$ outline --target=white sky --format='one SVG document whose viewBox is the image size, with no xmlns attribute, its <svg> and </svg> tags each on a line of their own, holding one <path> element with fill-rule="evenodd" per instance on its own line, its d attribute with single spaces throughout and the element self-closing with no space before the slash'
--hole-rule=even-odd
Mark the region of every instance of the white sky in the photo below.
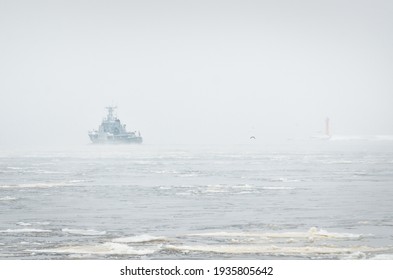
<svg viewBox="0 0 393 280">
<path fill-rule="evenodd" d="M 271 138 L 306 137 L 323 131 L 325 118 L 330 117 L 334 134 L 393 134 L 393 1 L 203 1 L 16 1 L 0 1 L 0 147 L 30 144 L 84 144 L 89 142 L 87 131 L 97 128 L 106 113 L 104 107 L 113 104 L 118 105 L 118 117 L 132 130 L 140 130 L 146 143 L 165 144 L 188 143 L 239 143 L 254 135 L 259 139 Z"/>
</svg>

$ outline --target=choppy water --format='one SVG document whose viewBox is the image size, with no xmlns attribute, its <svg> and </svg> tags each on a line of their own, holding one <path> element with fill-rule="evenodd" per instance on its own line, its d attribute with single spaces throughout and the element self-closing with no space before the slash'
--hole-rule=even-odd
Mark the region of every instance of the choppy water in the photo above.
<svg viewBox="0 0 393 280">
<path fill-rule="evenodd" d="M 355 147 L 351 144 L 342 145 L 321 143 L 322 148 L 281 151 L 244 147 L 237 149 L 161 149 L 148 146 L 87 146 L 82 149 L 32 152 L 14 151 L 0 151 L 0 259 L 224 259 L 228 258 L 291 259 L 393 259 L 393 151 L 391 143 L 378 150 L 373 142 Z"/>
</svg>

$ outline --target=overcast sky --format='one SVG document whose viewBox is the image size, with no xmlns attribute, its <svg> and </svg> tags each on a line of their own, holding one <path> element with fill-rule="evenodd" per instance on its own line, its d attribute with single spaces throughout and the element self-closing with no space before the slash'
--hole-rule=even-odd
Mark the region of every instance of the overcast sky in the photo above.
<svg viewBox="0 0 393 280">
<path fill-rule="evenodd" d="M 87 131 L 97 128 L 106 113 L 104 107 L 113 104 L 118 106 L 118 117 L 132 130 L 139 130 L 147 143 L 239 143 L 254 135 L 259 139 L 269 138 L 306 137 L 323 131 L 325 118 L 330 117 L 334 134 L 352 135 L 371 134 L 393 134 L 393 1 L 262 1 L 213 1 L 125 1 L 34 1 L 0 0 L 0 145 L 4 147 L 31 143 L 82 144 L 89 143 Z"/>
</svg>

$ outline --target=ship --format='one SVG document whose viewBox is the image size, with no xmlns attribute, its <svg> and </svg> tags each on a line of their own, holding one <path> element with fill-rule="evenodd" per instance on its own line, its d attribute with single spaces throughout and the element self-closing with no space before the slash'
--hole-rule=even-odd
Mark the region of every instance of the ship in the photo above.
<svg viewBox="0 0 393 280">
<path fill-rule="evenodd" d="M 143 139 L 139 131 L 135 131 L 131 132 L 126 130 L 126 125 L 121 123 L 121 122 L 114 114 L 114 110 L 118 107 L 110 106 L 106 108 L 108 113 L 97 130 L 89 131 L 88 134 L 92 142 L 98 144 L 129 144 L 133 143 L 138 144 L 142 143 Z"/>
</svg>

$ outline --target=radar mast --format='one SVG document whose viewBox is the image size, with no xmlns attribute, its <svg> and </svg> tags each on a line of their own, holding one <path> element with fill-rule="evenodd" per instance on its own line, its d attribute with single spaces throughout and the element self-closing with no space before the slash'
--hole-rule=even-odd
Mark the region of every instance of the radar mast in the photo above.
<svg viewBox="0 0 393 280">
<path fill-rule="evenodd" d="M 114 111 L 117 107 L 115 106 L 109 106 L 105 108 L 108 110 L 107 120 L 109 121 L 113 121 L 114 119 L 113 113 Z"/>
</svg>

